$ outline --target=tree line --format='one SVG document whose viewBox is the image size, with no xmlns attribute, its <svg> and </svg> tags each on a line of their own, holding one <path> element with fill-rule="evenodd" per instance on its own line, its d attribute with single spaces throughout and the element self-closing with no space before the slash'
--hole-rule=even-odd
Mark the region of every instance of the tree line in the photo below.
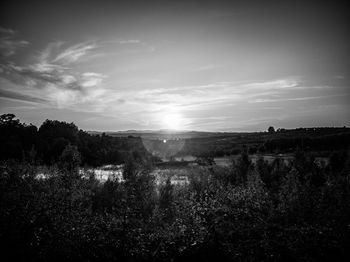
<svg viewBox="0 0 350 262">
<path fill-rule="evenodd" d="M 134 154 L 134 158 L 149 158 L 151 157 L 144 147 L 140 138 L 134 137 L 121 138 L 108 136 L 103 133 L 100 135 L 92 135 L 78 128 L 74 123 L 70 123 L 54 120 L 45 120 L 39 128 L 31 124 L 29 125 L 22 123 L 12 114 L 5 114 L 0 116 L 0 141 L 1 145 L 0 154 L 0 160 L 10 159 L 23 160 L 40 164 L 51 165 L 57 162 L 64 149 L 69 145 L 76 146 L 81 155 L 82 160 L 81 165 L 98 166 L 108 164 L 118 164 L 123 163 L 129 154 Z"/>
</svg>

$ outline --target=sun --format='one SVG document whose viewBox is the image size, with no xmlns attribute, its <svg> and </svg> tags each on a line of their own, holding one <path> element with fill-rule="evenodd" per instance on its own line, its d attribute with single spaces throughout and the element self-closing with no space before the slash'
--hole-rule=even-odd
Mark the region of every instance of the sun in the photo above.
<svg viewBox="0 0 350 262">
<path fill-rule="evenodd" d="M 164 115 L 163 119 L 162 120 L 163 127 L 167 129 L 178 130 L 182 128 L 183 120 L 182 116 L 180 114 L 176 113 L 172 113 Z"/>
</svg>

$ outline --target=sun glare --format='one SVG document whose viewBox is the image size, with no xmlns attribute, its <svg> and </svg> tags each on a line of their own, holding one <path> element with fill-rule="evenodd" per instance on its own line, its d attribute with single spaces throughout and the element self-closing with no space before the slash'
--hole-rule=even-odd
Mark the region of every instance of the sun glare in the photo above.
<svg viewBox="0 0 350 262">
<path fill-rule="evenodd" d="M 182 123 L 183 125 L 182 117 L 180 114 L 176 113 L 170 113 L 172 114 L 167 114 L 163 117 L 162 121 L 164 128 L 169 129 L 177 130 L 182 128 Z"/>
</svg>

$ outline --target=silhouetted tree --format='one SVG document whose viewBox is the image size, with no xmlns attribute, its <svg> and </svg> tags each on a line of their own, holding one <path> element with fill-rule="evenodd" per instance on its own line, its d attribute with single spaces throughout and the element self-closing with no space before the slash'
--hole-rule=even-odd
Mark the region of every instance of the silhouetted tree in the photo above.
<svg viewBox="0 0 350 262">
<path fill-rule="evenodd" d="M 275 128 L 272 126 L 271 125 L 268 129 L 269 134 L 270 133 L 274 133 L 275 132 Z"/>
</svg>

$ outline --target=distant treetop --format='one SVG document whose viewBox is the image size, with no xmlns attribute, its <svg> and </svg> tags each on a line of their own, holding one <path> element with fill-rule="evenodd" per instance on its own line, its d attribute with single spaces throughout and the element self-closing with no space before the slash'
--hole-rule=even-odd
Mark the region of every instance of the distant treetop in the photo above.
<svg viewBox="0 0 350 262">
<path fill-rule="evenodd" d="M 272 126 L 271 125 L 268 129 L 269 134 L 270 133 L 274 133 L 275 132 L 275 128 Z"/>
</svg>

